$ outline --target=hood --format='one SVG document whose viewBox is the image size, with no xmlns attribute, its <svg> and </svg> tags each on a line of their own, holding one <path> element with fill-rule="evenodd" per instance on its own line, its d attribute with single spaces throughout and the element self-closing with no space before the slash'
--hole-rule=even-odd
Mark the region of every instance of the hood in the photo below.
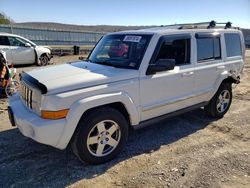
<svg viewBox="0 0 250 188">
<path fill-rule="evenodd" d="M 51 48 L 48 46 L 35 46 L 35 48 L 39 55 L 39 53 L 50 53 L 51 52 Z"/>
<path fill-rule="evenodd" d="M 59 93 L 77 89 L 90 87 L 119 81 L 126 80 L 138 77 L 140 71 L 129 69 L 122 69 L 109 66 L 102 65 L 81 61 L 60 65 L 53 66 L 48 68 L 44 68 L 32 71 L 27 73 L 28 75 L 32 77 L 45 86 L 46 86 L 48 94 Z"/>
</svg>

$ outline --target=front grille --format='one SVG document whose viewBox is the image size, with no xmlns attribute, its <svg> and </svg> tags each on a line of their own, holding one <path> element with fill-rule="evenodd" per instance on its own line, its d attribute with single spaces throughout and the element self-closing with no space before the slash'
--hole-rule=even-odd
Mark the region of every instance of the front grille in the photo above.
<svg viewBox="0 0 250 188">
<path fill-rule="evenodd" d="M 21 95 L 24 102 L 26 106 L 30 108 L 31 110 L 32 108 L 32 97 L 33 93 L 31 89 L 26 85 L 23 83 L 21 85 Z"/>
</svg>

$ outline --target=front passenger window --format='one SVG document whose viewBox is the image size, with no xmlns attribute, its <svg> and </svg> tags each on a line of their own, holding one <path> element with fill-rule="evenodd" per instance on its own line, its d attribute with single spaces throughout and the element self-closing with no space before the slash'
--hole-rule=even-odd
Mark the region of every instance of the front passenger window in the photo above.
<svg viewBox="0 0 250 188">
<path fill-rule="evenodd" d="M 25 42 L 24 42 L 17 38 L 13 37 L 9 37 L 10 46 L 17 46 L 24 47 L 25 46 Z"/>
<path fill-rule="evenodd" d="M 157 56 L 156 61 L 160 59 L 174 59 L 176 63 L 176 65 L 180 65 L 189 64 L 190 62 L 190 39 L 169 38 L 168 38 L 166 39 L 165 39 L 161 46 L 161 47 Z"/>
</svg>

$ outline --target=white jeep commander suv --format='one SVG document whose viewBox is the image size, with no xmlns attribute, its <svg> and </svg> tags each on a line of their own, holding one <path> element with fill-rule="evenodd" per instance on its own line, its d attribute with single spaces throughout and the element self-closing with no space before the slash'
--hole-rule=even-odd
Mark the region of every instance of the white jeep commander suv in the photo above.
<svg viewBox="0 0 250 188">
<path fill-rule="evenodd" d="M 242 31 L 228 27 L 221 28 L 211 25 L 207 28 L 201 27 L 166 27 L 120 32 L 108 34 L 100 40 L 86 60 L 51 67 L 22 73 L 21 78 L 22 90 L 11 97 L 9 101 L 9 114 L 12 124 L 17 126 L 22 134 L 39 142 L 64 150 L 70 143 L 74 152 L 80 160 L 95 164 L 102 163 L 112 159 L 120 152 L 127 140 L 129 127 L 139 128 L 167 117 L 197 108 L 204 107 L 205 112 L 212 117 L 221 118 L 228 110 L 232 100 L 232 83 L 239 83 L 240 74 L 243 68 L 245 52 Z"/>
</svg>

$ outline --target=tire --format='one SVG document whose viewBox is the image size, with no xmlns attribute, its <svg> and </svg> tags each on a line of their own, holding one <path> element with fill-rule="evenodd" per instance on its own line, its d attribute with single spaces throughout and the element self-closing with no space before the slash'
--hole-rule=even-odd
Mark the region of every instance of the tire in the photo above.
<svg viewBox="0 0 250 188">
<path fill-rule="evenodd" d="M 221 118 L 226 114 L 230 107 L 232 100 L 232 84 L 230 83 L 225 82 L 223 83 L 222 83 L 218 90 L 211 100 L 210 100 L 208 104 L 204 109 L 207 115 L 208 115 L 215 118 Z"/>
<path fill-rule="evenodd" d="M 48 65 L 49 61 L 49 60 L 48 56 L 44 54 L 45 55 L 42 55 L 40 56 L 38 65 L 40 66 L 44 66 Z"/>
<path fill-rule="evenodd" d="M 5 93 L 7 97 L 13 96 L 12 95 L 16 92 L 17 92 L 19 84 L 19 82 L 15 80 L 11 80 L 13 81 L 9 81 L 5 88 Z"/>
<path fill-rule="evenodd" d="M 128 135 L 128 123 L 122 114 L 118 111 L 114 109 L 109 107 L 97 109 L 87 114 L 86 117 L 82 117 L 78 124 L 78 127 L 74 135 L 71 146 L 74 153 L 80 160 L 92 164 L 98 164 L 107 162 L 114 158 L 122 150 L 126 143 Z"/>
</svg>

